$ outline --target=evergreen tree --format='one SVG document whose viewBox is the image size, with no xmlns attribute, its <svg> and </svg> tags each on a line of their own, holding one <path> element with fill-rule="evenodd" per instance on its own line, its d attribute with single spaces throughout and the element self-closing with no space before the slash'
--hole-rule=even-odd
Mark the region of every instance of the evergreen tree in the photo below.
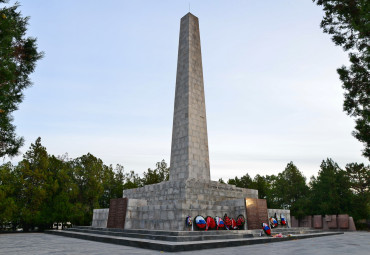
<svg viewBox="0 0 370 255">
<path fill-rule="evenodd" d="M 3 6 L 0 10 L 0 157 L 17 155 L 19 149 L 23 144 L 23 138 L 17 136 L 15 132 L 15 127 L 12 123 L 13 119 L 12 112 L 18 109 L 18 105 L 23 101 L 23 90 L 31 85 L 29 76 L 34 70 L 37 62 L 44 54 L 37 51 L 36 39 L 31 37 L 26 37 L 27 28 L 29 17 L 23 17 L 18 10 L 19 4 L 16 3 L 14 6 Z M 0 5 L 9 2 L 4 0 L 0 0 Z"/>
<path fill-rule="evenodd" d="M 123 189 L 131 189 L 141 187 L 142 183 L 142 182 L 139 176 L 135 172 L 131 170 L 130 172 L 125 174 L 125 182 L 123 186 Z"/>
<path fill-rule="evenodd" d="M 14 172 L 14 167 L 11 163 L 7 163 L 0 166 L 0 230 L 2 226 L 6 227 L 17 226 L 18 222 L 15 217 L 17 210 L 18 212 L 18 207 L 15 200 L 16 186 L 17 179 Z"/>
<path fill-rule="evenodd" d="M 74 209 L 72 222 L 78 225 L 89 225 L 92 219 L 93 208 L 100 208 L 99 201 L 103 195 L 104 191 L 104 186 L 102 181 L 104 177 L 104 169 L 105 167 L 101 159 L 96 158 L 96 157 L 89 153 L 87 154 L 75 159 L 72 161 L 73 175 L 73 182 L 77 185 L 78 189 L 78 193 L 76 201 L 74 201 Z"/>
<path fill-rule="evenodd" d="M 246 188 L 251 188 L 252 184 L 253 186 L 253 181 L 251 177 L 250 177 L 248 173 L 240 178 L 236 177 L 234 179 L 230 179 L 228 180 L 228 184 L 233 185 L 237 186 L 235 187 Z"/>
<path fill-rule="evenodd" d="M 76 200 L 78 194 L 78 190 L 77 186 L 73 181 L 73 170 L 70 165 L 69 161 L 63 158 L 58 158 L 52 155 L 53 156 L 49 156 L 49 163 L 48 170 L 50 174 L 50 179 L 48 182 L 49 184 L 47 190 L 48 195 L 43 205 L 42 213 L 44 221 L 44 228 L 51 227 L 53 223 L 62 223 L 62 226 L 69 221 L 73 220 L 73 215 L 72 215 L 74 206 L 72 202 Z"/>
<path fill-rule="evenodd" d="M 352 163 L 346 165 L 346 172 L 348 177 L 350 181 L 350 186 L 354 194 L 352 206 L 352 216 L 356 219 L 370 219 L 370 166 L 366 166 L 363 164 Z"/>
<path fill-rule="evenodd" d="M 370 27 L 369 23 L 370 17 L 370 0 L 312 0 L 324 8 L 325 15 L 321 23 L 324 32 L 332 35 L 332 39 L 335 44 L 342 47 L 345 51 L 349 51 L 349 59 L 351 63 L 349 67 L 343 66 L 337 70 L 343 87 L 345 91 L 344 110 L 347 114 L 355 118 L 356 125 L 353 134 L 356 138 L 364 144 L 363 155 L 370 160 Z"/>
<path fill-rule="evenodd" d="M 312 214 L 329 214 L 350 213 L 351 211 L 352 192 L 350 190 L 350 181 L 345 171 L 339 168 L 339 166 L 332 159 L 328 159 L 322 162 L 320 168 L 317 178 L 312 177 L 310 183 L 311 188 Z"/>
<path fill-rule="evenodd" d="M 219 178 L 218 182 L 222 184 L 226 184 L 224 180 L 221 178 Z"/>
<path fill-rule="evenodd" d="M 258 198 L 263 199 L 267 199 L 268 195 L 269 197 L 269 193 L 271 186 L 271 185 L 268 180 L 269 179 L 265 177 L 258 174 L 254 177 L 254 178 L 252 183 L 250 187 L 252 189 L 257 189 L 258 191 Z"/>
<path fill-rule="evenodd" d="M 308 195 L 309 189 L 306 183 L 306 179 L 304 176 L 292 162 L 287 164 L 287 165 L 284 171 L 278 174 L 277 178 L 273 184 L 271 193 L 276 199 L 277 208 L 285 208 L 291 210 L 292 215 L 302 214 L 304 212 L 300 212 L 303 202 Z M 299 201 L 300 206 L 299 207 L 295 204 Z"/>
<path fill-rule="evenodd" d="M 112 198 L 120 198 L 122 197 L 124 181 L 125 181 L 124 168 L 122 165 L 117 164 L 115 169 L 115 173 L 114 186 L 112 193 Z"/>
<path fill-rule="evenodd" d="M 36 226 L 44 225 L 43 224 L 45 220 L 41 212 L 45 201 L 48 196 L 48 187 L 50 178 L 50 174 L 48 170 L 49 160 L 46 148 L 41 145 L 41 138 L 39 137 L 33 145 L 32 143 L 29 149 L 25 154 L 24 158 L 18 165 L 15 170 L 16 174 L 17 182 L 15 198 L 19 208 L 18 217 L 19 217 L 19 221 L 25 231 Z"/>
<path fill-rule="evenodd" d="M 169 178 L 169 167 L 167 167 L 167 162 L 166 164 L 165 160 L 160 161 L 162 162 L 157 162 L 156 165 L 156 169 L 153 170 L 149 168 L 147 171 L 148 172 L 144 172 L 144 176 L 141 181 L 143 186 L 158 183 L 165 181 L 167 181 Z"/>
</svg>

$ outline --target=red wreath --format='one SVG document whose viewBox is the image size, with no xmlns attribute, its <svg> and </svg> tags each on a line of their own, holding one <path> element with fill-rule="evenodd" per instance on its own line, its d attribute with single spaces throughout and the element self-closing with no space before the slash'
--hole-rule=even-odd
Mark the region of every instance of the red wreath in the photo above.
<svg viewBox="0 0 370 255">
<path fill-rule="evenodd" d="M 238 229 L 236 222 L 234 218 L 232 218 L 231 221 L 232 222 L 231 229 L 234 230 Z"/>
<path fill-rule="evenodd" d="M 245 223 L 245 219 L 243 215 L 239 215 L 237 218 L 236 224 L 238 228 L 238 229 L 242 229 L 243 228 Z"/>
<path fill-rule="evenodd" d="M 214 229 L 216 227 L 216 223 L 212 217 L 208 216 L 207 216 L 205 220 L 206 220 L 206 231 L 209 229 Z"/>
<path fill-rule="evenodd" d="M 229 230 L 232 225 L 232 221 L 231 220 L 227 215 L 226 213 L 224 216 L 224 222 L 227 228 L 228 228 Z"/>
</svg>

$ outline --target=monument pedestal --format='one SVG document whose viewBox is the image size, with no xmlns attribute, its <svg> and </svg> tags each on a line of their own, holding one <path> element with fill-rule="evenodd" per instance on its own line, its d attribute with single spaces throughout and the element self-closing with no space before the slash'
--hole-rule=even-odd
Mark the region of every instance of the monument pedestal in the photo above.
<svg viewBox="0 0 370 255">
<path fill-rule="evenodd" d="M 188 215 L 193 218 L 198 215 L 215 217 L 216 216 L 223 217 L 225 213 L 230 217 L 236 217 L 240 214 L 245 215 L 245 197 L 257 198 L 258 194 L 257 190 L 238 188 L 232 185 L 223 184 L 213 181 L 191 179 L 179 181 L 169 181 L 129 190 L 124 190 L 123 196 L 128 198 L 128 204 L 125 223 L 125 229 L 173 230 L 181 231 L 187 229 L 185 225 L 185 220 Z"/>
</svg>

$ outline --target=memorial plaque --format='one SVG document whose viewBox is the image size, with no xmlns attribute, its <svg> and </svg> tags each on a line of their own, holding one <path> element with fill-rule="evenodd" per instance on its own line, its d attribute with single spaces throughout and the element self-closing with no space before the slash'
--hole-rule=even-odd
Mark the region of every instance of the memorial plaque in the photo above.
<svg viewBox="0 0 370 255">
<path fill-rule="evenodd" d="M 297 227 L 299 227 L 299 221 L 295 216 L 291 216 L 291 226 L 292 228 Z"/>
<path fill-rule="evenodd" d="M 267 204 L 266 200 L 264 199 L 246 198 L 246 207 L 247 223 L 248 229 L 260 229 L 261 227 L 261 223 L 268 223 L 268 219 Z"/>
<path fill-rule="evenodd" d="M 299 227 L 307 227 L 311 228 L 312 226 L 312 216 L 304 216 L 299 222 Z"/>
<path fill-rule="evenodd" d="M 323 227 L 323 219 L 322 215 L 314 215 L 313 218 L 313 224 L 314 228 L 318 229 L 322 229 Z"/>
<path fill-rule="evenodd" d="M 110 202 L 109 212 L 108 217 L 107 228 L 117 228 L 124 229 L 126 214 L 128 199 L 126 198 L 118 198 L 116 199 L 111 199 Z"/>
<path fill-rule="evenodd" d="M 339 214 L 338 217 L 338 227 L 341 229 L 348 229 L 349 227 L 349 215 L 347 214 Z"/>
<path fill-rule="evenodd" d="M 329 218 L 332 220 L 328 221 L 327 220 L 327 225 L 329 229 L 336 229 L 337 227 L 337 215 L 329 215 L 331 216 L 327 218 L 329 219 Z"/>
</svg>

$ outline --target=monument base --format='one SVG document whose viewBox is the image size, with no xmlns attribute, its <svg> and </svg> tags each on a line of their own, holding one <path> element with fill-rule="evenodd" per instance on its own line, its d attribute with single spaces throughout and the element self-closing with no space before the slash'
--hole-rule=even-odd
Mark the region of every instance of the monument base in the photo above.
<svg viewBox="0 0 370 255">
<path fill-rule="evenodd" d="M 215 217 L 216 216 L 223 217 L 225 213 L 230 217 L 236 217 L 240 214 L 245 215 L 245 197 L 253 197 L 257 198 L 258 194 L 257 190 L 238 188 L 232 185 L 222 184 L 215 181 L 207 181 L 203 180 L 189 179 L 190 180 L 170 181 L 149 185 L 136 189 L 124 190 L 123 197 L 127 197 L 129 200 L 126 217 L 125 229 L 173 230 L 181 231 L 186 229 L 185 220 L 188 215 L 192 218 L 198 215 Z"/>
<path fill-rule="evenodd" d="M 169 181 L 128 190 L 124 190 L 123 197 L 128 198 L 127 209 L 124 229 L 170 230 L 175 231 L 189 230 L 185 224 L 186 217 L 189 216 L 193 219 L 198 215 L 215 217 L 217 216 L 222 217 L 226 214 L 230 217 L 236 218 L 240 214 L 246 216 L 245 197 L 258 198 L 258 190 L 239 188 L 233 185 L 224 184 L 214 181 L 207 181 L 203 180 L 189 179 L 190 180 L 173 181 Z M 94 218 L 99 212 L 98 210 L 94 210 Z M 92 223 L 96 222 L 95 218 Z"/>
</svg>

